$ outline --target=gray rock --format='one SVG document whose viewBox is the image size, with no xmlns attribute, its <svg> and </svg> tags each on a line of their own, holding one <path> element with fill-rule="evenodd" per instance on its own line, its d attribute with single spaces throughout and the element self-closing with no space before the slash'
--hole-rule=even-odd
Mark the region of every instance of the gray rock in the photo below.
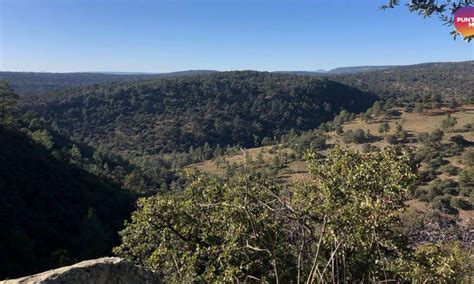
<svg viewBox="0 0 474 284">
<path fill-rule="evenodd" d="M 115 257 L 106 257 L 97 259 L 84 261 L 70 266 L 60 268 L 21 278 L 10 280 L 0 281 L 2 284 L 25 283 L 42 283 L 47 284 L 52 283 L 56 284 L 61 283 L 81 284 L 88 283 L 136 283 L 162 283 L 158 275 L 155 273 L 140 266 L 135 265 L 121 258 Z"/>
</svg>

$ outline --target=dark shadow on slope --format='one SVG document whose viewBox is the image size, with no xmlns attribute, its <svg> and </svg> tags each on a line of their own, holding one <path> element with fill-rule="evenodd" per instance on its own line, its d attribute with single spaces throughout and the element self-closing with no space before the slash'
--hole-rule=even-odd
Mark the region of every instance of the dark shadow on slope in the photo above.
<svg viewBox="0 0 474 284">
<path fill-rule="evenodd" d="M 39 145 L 21 132 L 0 128 L 0 279 L 16 277 L 34 273 L 74 262 L 83 259 L 96 257 L 110 254 L 111 248 L 119 241 L 116 233 L 122 226 L 124 221 L 129 215 L 132 208 L 133 198 L 128 193 L 109 181 L 93 175 L 67 162 L 56 159 L 47 149 Z"/>
</svg>

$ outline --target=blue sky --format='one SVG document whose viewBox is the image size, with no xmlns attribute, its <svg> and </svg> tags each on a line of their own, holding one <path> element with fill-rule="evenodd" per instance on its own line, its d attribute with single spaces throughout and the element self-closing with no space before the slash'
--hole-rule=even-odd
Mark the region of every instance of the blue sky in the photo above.
<svg viewBox="0 0 474 284">
<path fill-rule="evenodd" d="M 131 0 L 0 0 L 0 71 L 38 71 L 61 72 L 92 71 L 161 72 L 196 69 L 233 70 L 307 70 L 328 69 L 344 66 L 409 64 L 438 61 L 461 61 L 474 59 L 474 43 L 468 44 L 459 39 L 455 41 L 448 35 L 452 28 L 444 26 L 438 19 L 425 19 L 410 13 L 403 7 L 383 12 L 377 8 L 388 0 L 177 0 L 171 1 Z"/>
</svg>

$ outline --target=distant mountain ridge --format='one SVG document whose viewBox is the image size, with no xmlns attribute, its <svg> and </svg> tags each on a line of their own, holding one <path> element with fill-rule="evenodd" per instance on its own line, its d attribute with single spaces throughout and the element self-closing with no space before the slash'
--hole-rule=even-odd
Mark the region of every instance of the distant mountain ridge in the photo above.
<svg viewBox="0 0 474 284">
<path fill-rule="evenodd" d="M 430 62 L 417 64 L 403 65 L 370 65 L 354 66 L 338 67 L 333 69 L 327 70 L 321 69 L 313 71 L 274 71 L 274 73 L 290 74 L 297 75 L 318 76 L 345 75 L 349 75 L 363 73 L 380 71 L 389 70 L 396 69 L 394 70 L 403 69 L 423 68 L 440 67 L 449 65 L 466 64 L 470 64 L 474 61 L 463 61 L 459 62 Z"/>
<path fill-rule="evenodd" d="M 152 80 L 161 78 L 202 75 L 223 72 L 215 70 L 187 70 L 165 73 L 116 72 L 109 71 L 99 72 L 52 73 L 44 72 L 18 72 L 0 71 L 0 80 L 7 80 L 13 88 L 19 95 L 24 97 L 33 94 L 39 95 L 66 88 L 72 88 L 92 86 L 97 84 L 102 85 L 102 84 L 126 82 L 134 82 Z M 343 75 L 357 75 L 366 76 L 363 74 L 392 70 L 412 70 L 422 68 L 442 68 L 453 65 L 458 66 L 472 63 L 474 61 L 465 61 L 463 62 L 435 62 L 410 65 L 356 66 L 346 67 L 339 67 L 327 71 L 321 69 L 314 71 L 274 71 L 269 73 L 297 75 L 300 76 L 327 76 L 329 77 Z"/>
<path fill-rule="evenodd" d="M 142 73 L 134 72 L 130 73 L 126 72 L 85 72 L 63 73 L 35 72 L 16 72 L 0 71 L 0 80 L 5 80 L 9 81 L 12 88 L 21 96 L 32 94 L 39 94 L 46 93 L 60 89 L 91 86 L 97 84 L 105 84 L 109 83 L 143 81 L 166 77 L 183 76 L 189 76 L 201 74 L 209 74 L 217 71 L 207 70 L 188 70 L 166 73 Z"/>
<path fill-rule="evenodd" d="M 365 72 L 378 71 L 396 68 L 401 67 L 400 65 L 388 65 L 386 66 L 361 66 L 345 67 L 341 67 L 333 69 L 332 69 L 326 73 L 330 74 L 351 74 Z"/>
</svg>

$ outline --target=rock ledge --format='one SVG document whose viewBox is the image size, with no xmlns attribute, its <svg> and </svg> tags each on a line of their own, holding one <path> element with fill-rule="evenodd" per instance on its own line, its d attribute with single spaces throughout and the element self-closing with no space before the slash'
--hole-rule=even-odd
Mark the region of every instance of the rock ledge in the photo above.
<svg viewBox="0 0 474 284">
<path fill-rule="evenodd" d="M 115 257 L 106 257 L 97 259 L 85 261 L 69 266 L 47 271 L 41 273 L 12 280 L 0 281 L 2 284 L 25 283 L 42 283 L 46 284 L 53 283 L 70 283 L 74 284 L 85 283 L 133 283 L 162 283 L 158 275 L 155 273 L 140 266 L 135 265 L 121 258 Z"/>
</svg>

